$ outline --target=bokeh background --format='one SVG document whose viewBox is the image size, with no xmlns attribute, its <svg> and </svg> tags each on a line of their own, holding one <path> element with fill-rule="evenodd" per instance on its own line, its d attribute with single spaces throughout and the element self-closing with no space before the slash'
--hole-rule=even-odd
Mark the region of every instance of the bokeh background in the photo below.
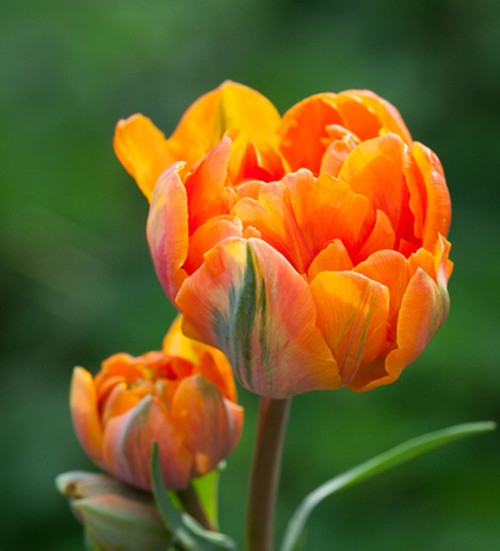
<svg viewBox="0 0 500 551">
<path fill-rule="evenodd" d="M 96 372 L 102 359 L 119 350 L 137 354 L 157 348 L 174 314 L 154 275 L 144 233 L 148 204 L 114 156 L 111 145 L 115 121 L 138 111 L 148 115 L 169 135 L 183 111 L 195 98 L 229 78 L 256 88 L 270 98 L 281 112 L 303 97 L 317 92 L 370 88 L 397 105 L 415 138 L 434 149 L 442 160 L 453 199 L 452 256 L 456 266 L 450 285 L 452 304 L 449 319 L 423 355 L 395 384 L 361 395 L 344 390 L 304 395 L 295 398 L 286 445 L 278 518 L 278 535 L 301 497 L 329 477 L 412 436 L 452 424 L 475 420 L 500 419 L 499 327 L 500 263 L 499 246 L 500 2 L 483 0 L 359 1 L 280 0 L 224 1 L 166 0 L 6 1 L 0 6 L 0 252 L 1 318 L 0 447 L 0 550 L 75 551 L 83 549 L 81 529 L 52 482 L 60 471 L 92 468 L 74 437 L 68 413 L 68 387 L 73 365 L 80 364 Z M 308 550 L 478 551 L 496 549 L 500 540 L 500 439 L 498 433 L 457 443 L 330 499 L 313 515 L 308 533 Z M 222 528 L 240 538 L 243 528 L 248 468 L 253 442 L 257 397 L 240 389 L 240 398 L 247 409 L 245 434 L 222 480 Z"/>
</svg>

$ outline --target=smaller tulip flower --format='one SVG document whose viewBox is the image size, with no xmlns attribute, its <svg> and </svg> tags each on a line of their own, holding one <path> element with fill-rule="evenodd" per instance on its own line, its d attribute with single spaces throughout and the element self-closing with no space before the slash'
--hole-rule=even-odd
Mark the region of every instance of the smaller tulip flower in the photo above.
<svg viewBox="0 0 500 551">
<path fill-rule="evenodd" d="M 236 402 L 236 391 L 230 367 L 225 357 L 220 351 L 187 338 L 180 332 L 181 319 L 177 318 L 165 338 L 162 351 L 149 352 L 139 357 L 121 353 L 112 356 L 103 362 L 101 370 L 95 377 L 81 367 L 75 368 L 72 381 L 70 403 L 74 427 L 81 445 L 92 460 L 103 469 L 124 482 L 145 490 L 151 490 L 150 456 L 153 442 L 157 440 L 166 489 L 175 490 L 185 488 L 191 478 L 202 476 L 215 468 L 235 447 L 241 434 L 244 410 Z"/>
</svg>

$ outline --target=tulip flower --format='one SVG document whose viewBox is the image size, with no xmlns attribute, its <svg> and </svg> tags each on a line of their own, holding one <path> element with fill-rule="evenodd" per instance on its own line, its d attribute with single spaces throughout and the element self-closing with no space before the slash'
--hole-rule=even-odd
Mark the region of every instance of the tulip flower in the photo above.
<svg viewBox="0 0 500 551">
<path fill-rule="evenodd" d="M 181 319 L 177 319 L 164 339 L 162 351 L 149 352 L 139 357 L 133 357 L 127 354 L 117 354 L 105 360 L 99 373 L 94 377 L 82 367 L 75 368 L 71 388 L 71 414 L 78 439 L 89 456 L 95 463 L 118 479 L 143 490 L 151 490 L 150 458 L 153 441 L 158 443 L 162 472 L 167 489 L 177 490 L 185 488 L 192 477 L 199 477 L 214 469 L 236 446 L 242 431 L 243 410 L 236 402 L 236 392 L 230 366 L 220 351 L 185 337 L 180 330 Z"/>
<path fill-rule="evenodd" d="M 413 140 L 396 108 L 372 92 L 355 90 L 315 95 L 296 104 L 282 118 L 266 98 L 243 85 L 227 82 L 192 104 L 169 139 L 146 118 L 139 114 L 118 123 L 114 144 L 118 157 L 151 202 L 147 231 L 150 249 L 158 277 L 168 297 L 183 314 L 185 333 L 225 352 L 237 378 L 248 390 L 279 400 L 310 390 L 345 387 L 362 392 L 397 380 L 404 368 L 417 359 L 448 315 L 449 303 L 447 282 L 452 270 L 447 237 L 451 215 L 450 200 L 441 163 L 433 151 Z"/>
</svg>

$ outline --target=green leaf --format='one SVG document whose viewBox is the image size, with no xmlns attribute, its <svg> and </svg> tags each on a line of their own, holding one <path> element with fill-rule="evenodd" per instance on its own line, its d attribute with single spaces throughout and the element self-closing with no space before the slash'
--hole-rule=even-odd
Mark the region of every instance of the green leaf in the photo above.
<svg viewBox="0 0 500 551">
<path fill-rule="evenodd" d="M 170 530 L 173 535 L 174 540 L 172 550 L 178 543 L 181 549 L 189 551 L 217 551 L 228 550 L 235 551 L 237 548 L 235 542 L 230 538 L 223 534 L 206 530 L 194 519 L 186 513 L 177 509 L 172 502 L 165 488 L 160 466 L 158 447 L 154 441 L 151 456 L 151 469 L 153 493 L 157 507 L 164 522 L 166 527 Z"/>
<path fill-rule="evenodd" d="M 225 467 L 225 462 L 221 462 L 218 467 L 204 476 L 199 478 L 192 479 L 192 485 L 211 523 L 214 527 L 218 528 L 218 487 L 220 474 Z"/>
<path fill-rule="evenodd" d="M 339 491 L 357 484 L 362 481 L 384 472 L 436 448 L 456 440 L 496 429 L 496 423 L 487 421 L 457 425 L 414 438 L 387 451 L 331 479 L 306 496 L 297 509 L 288 524 L 280 551 L 297 551 L 300 538 L 306 523 L 313 510 L 326 498 Z"/>
</svg>

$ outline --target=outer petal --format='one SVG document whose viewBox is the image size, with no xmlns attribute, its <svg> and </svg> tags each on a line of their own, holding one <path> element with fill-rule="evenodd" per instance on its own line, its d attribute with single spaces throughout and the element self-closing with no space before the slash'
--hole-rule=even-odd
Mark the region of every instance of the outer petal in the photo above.
<svg viewBox="0 0 500 551">
<path fill-rule="evenodd" d="M 175 160 L 169 153 L 164 134 L 152 123 L 150 119 L 140 114 L 136 114 L 125 120 L 120 120 L 117 124 L 113 143 L 116 155 L 124 167 L 136 181 L 139 187 L 150 202 L 155 184 L 160 174 Z"/>
<path fill-rule="evenodd" d="M 440 234 L 446 238 L 449 230 L 451 219 L 451 205 L 449 193 L 446 184 L 442 166 L 438 158 L 430 149 L 423 145 L 416 142 L 413 152 L 413 155 L 424 177 L 427 193 L 427 210 L 424 223 L 423 232 L 423 247 L 432 251 Z"/>
<path fill-rule="evenodd" d="M 189 479 L 192 466 L 192 458 L 185 445 L 183 436 L 171 422 L 165 409 L 152 396 L 147 396 L 136 407 L 121 415 L 112 418 L 106 426 L 104 438 L 103 451 L 106 469 L 119 479 L 137 487 L 147 490 L 151 489 L 151 477 L 149 464 L 153 440 L 158 442 L 162 473 L 167 489 L 177 489 L 185 487 Z"/>
<path fill-rule="evenodd" d="M 352 269 L 353 265 L 348 253 L 343 243 L 340 239 L 335 239 L 325 247 L 315 258 L 311 264 L 308 271 L 308 278 L 311 280 L 322 271 L 343 271 Z"/>
<path fill-rule="evenodd" d="M 389 291 L 385 286 L 353 272 L 321 272 L 311 283 L 311 289 L 316 303 L 318 314 L 317 323 L 338 363 L 343 384 L 349 384 L 360 366 L 375 360 L 387 346 L 387 330 L 389 310 Z"/>
<path fill-rule="evenodd" d="M 243 424 L 243 408 L 235 404 L 227 408 L 232 403 L 224 399 L 213 383 L 199 375 L 195 375 L 182 381 L 176 393 L 171 406 L 172 415 L 185 435 L 187 446 L 193 458 L 193 467 L 192 476 L 201 476 L 215 468 L 222 459 L 230 454 L 240 437 Z"/>
<path fill-rule="evenodd" d="M 259 394 L 276 398 L 283 398 L 309 390 L 335 388 L 340 384 L 335 362 L 324 340 L 316 326 L 316 312 L 309 287 L 305 281 L 280 254 L 266 243 L 257 239 L 246 240 L 231 238 L 222 242 L 206 254 L 204 265 L 184 282 L 177 299 L 177 305 L 185 316 L 184 330 L 191 336 L 218 347 L 225 352 L 236 376 L 245 387 Z"/>
<path fill-rule="evenodd" d="M 70 394 L 70 407 L 73 423 L 77 437 L 85 451 L 94 462 L 102 467 L 103 465 L 102 452 L 103 432 L 99 416 L 97 395 L 92 376 L 88 371 L 80 367 L 76 367 L 73 372 Z"/>
<path fill-rule="evenodd" d="M 226 81 L 216 89 L 204 95 L 194 102 L 184 115 L 167 143 L 179 160 L 185 160 L 190 166 L 199 160 L 219 142 L 228 130 L 235 128 L 241 132 L 256 139 L 265 139 L 276 130 L 280 122 L 280 117 L 278 112 L 271 102 L 261 94 L 250 88 L 230 81 Z"/>
<path fill-rule="evenodd" d="M 351 390 L 364 391 L 393 382 L 397 379 L 405 367 L 417 359 L 446 318 L 449 308 L 449 299 L 446 287 L 446 281 L 449 274 L 449 265 L 447 258 L 449 248 L 442 239 L 436 255 L 436 264 L 438 268 L 438 285 L 422 268 L 418 268 L 410 280 L 402 300 L 397 326 L 397 347 L 389 353 L 387 357 L 362 368 L 350 386 Z M 408 264 L 412 265 L 409 259 Z"/>
<path fill-rule="evenodd" d="M 348 90 L 338 94 L 336 98 L 336 103 L 345 121 L 346 126 L 355 133 L 362 139 L 369 139 L 377 136 L 381 128 L 385 128 L 391 132 L 398 134 L 408 145 L 412 144 L 411 136 L 398 110 L 391 104 L 376 94 L 368 90 Z"/>
<path fill-rule="evenodd" d="M 152 200 L 147 225 L 147 234 L 149 246 L 157 275 L 167 295 L 173 303 L 179 288 L 186 275 L 182 267 L 187 257 L 188 251 L 188 210 L 186 190 L 178 173 L 183 167 L 182 163 L 176 163 L 164 172 L 158 182 Z"/>
</svg>

